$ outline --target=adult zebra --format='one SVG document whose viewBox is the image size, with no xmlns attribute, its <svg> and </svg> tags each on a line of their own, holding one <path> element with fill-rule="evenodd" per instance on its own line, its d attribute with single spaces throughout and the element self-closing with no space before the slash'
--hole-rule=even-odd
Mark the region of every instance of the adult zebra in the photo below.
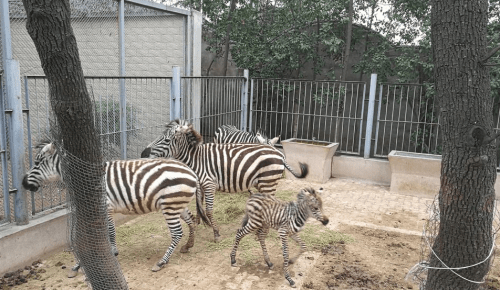
<svg viewBox="0 0 500 290">
<path fill-rule="evenodd" d="M 259 144 L 217 144 L 213 143 L 203 144 L 201 135 L 187 121 L 176 120 L 168 123 L 163 134 L 149 145 L 142 153 L 140 157 L 172 157 L 185 163 L 195 171 L 199 178 L 206 201 L 206 214 L 213 228 L 215 241 L 219 241 L 220 237 L 218 228 L 213 218 L 213 207 L 215 190 L 232 193 L 246 191 L 254 185 L 260 193 L 274 193 L 278 182 L 286 167 L 296 178 L 304 178 L 308 173 L 308 165 L 300 163 L 301 173 L 297 174 L 286 162 L 284 154 L 271 146 Z"/>
<path fill-rule="evenodd" d="M 108 223 L 109 237 L 112 247 L 113 253 L 117 255 L 115 227 L 111 213 L 134 214 L 142 214 L 161 210 L 165 218 L 171 234 L 172 240 L 170 245 L 165 254 L 151 270 L 157 271 L 167 264 L 183 234 L 180 218 L 188 224 L 190 231 L 188 242 L 181 248 L 181 252 L 187 252 L 194 244 L 194 236 L 195 226 L 192 215 L 187 206 L 194 196 L 202 196 L 197 192 L 201 190 L 196 174 L 188 166 L 176 160 L 160 159 L 139 159 L 135 160 L 119 160 L 106 162 L 104 166 L 104 174 L 108 208 Z M 37 191 L 44 181 L 51 180 L 62 177 L 60 157 L 56 147 L 53 143 L 44 142 L 36 147 L 41 149 L 36 155 L 34 165 L 23 178 L 23 187 L 31 191 Z M 209 223 L 201 204 L 202 200 L 197 200 L 197 211 L 205 223 Z M 77 264 L 73 267 L 69 277 L 74 277 L 80 266 Z"/>
<path fill-rule="evenodd" d="M 214 140 L 215 143 L 254 143 L 267 144 L 273 146 L 276 144 L 279 139 L 279 136 L 272 139 L 268 139 L 266 135 L 259 129 L 255 132 L 248 132 L 242 131 L 232 125 L 222 125 L 216 129 Z"/>
</svg>

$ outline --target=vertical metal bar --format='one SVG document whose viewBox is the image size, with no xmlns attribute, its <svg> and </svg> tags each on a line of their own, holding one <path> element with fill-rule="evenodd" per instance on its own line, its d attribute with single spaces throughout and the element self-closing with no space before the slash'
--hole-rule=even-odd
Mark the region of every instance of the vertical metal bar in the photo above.
<svg viewBox="0 0 500 290">
<path fill-rule="evenodd" d="M 180 84 L 181 80 L 180 75 L 180 67 L 178 66 L 173 66 L 172 69 L 172 82 L 171 89 L 170 110 L 170 121 L 180 118 L 180 111 L 181 107 L 180 96 L 181 92 L 180 91 Z"/>
<path fill-rule="evenodd" d="M 253 94 L 254 86 L 254 80 L 252 77 L 251 81 L 250 90 L 250 95 L 249 104 L 250 108 L 248 124 L 248 131 L 251 132 L 252 130 L 252 126 L 253 104 L 253 100 L 254 92 Z"/>
<path fill-rule="evenodd" d="M 10 206 L 9 181 L 8 174 L 8 166 L 6 152 L 7 148 L 6 137 L 6 133 L 5 112 L 3 99 L 4 97 L 3 77 L 4 76 L 0 75 L 0 97 L 1 95 L 0 104 L 0 143 L 2 171 L 3 190 L 4 200 L 4 216 L 6 221 L 9 222 L 11 221 Z"/>
<path fill-rule="evenodd" d="M 27 123 L 27 136 L 28 146 L 29 168 L 31 168 L 33 164 L 32 147 L 31 130 L 30 121 L 29 100 L 29 92 L 28 77 L 24 76 L 25 94 L 26 111 Z M 35 196 L 35 192 L 31 192 L 31 200 L 32 214 L 33 216 L 36 212 Z"/>
<path fill-rule="evenodd" d="M 125 79 L 120 78 L 120 135 L 121 159 L 127 159 L 127 119 L 126 100 Z M 126 76 L 125 65 L 125 43 L 124 10 L 124 0 L 120 0 L 118 10 L 119 8 L 119 20 L 118 18 L 119 26 L 119 64 L 120 76 Z"/>
<path fill-rule="evenodd" d="M 365 139 L 364 158 L 366 159 L 370 157 L 371 141 L 372 132 L 373 126 L 373 120 L 374 112 L 375 98 L 377 78 L 377 74 L 371 74 L 370 90 L 367 117 L 367 126 L 366 130 Z"/>
<path fill-rule="evenodd" d="M 363 98 L 361 104 L 361 108 L 360 123 L 359 140 L 358 149 L 358 153 L 361 154 L 362 135 L 363 131 L 363 125 L 364 107 L 365 107 L 364 102 L 365 104 L 364 100 L 366 93 L 366 83 L 364 83 L 363 86 Z"/>
<path fill-rule="evenodd" d="M 242 92 L 241 95 L 241 120 L 240 129 L 244 131 L 247 131 L 248 125 L 247 120 L 248 122 L 248 92 L 249 74 L 249 70 L 245 68 L 244 73 L 244 80 L 241 87 Z"/>
<path fill-rule="evenodd" d="M 376 139 L 374 150 L 374 155 L 376 155 L 377 150 L 378 142 L 377 142 L 379 134 L 380 120 L 382 103 L 383 89 L 383 85 L 380 85 L 379 94 L 378 108 L 377 115 L 376 131 L 375 136 L 375 141 Z"/>
</svg>

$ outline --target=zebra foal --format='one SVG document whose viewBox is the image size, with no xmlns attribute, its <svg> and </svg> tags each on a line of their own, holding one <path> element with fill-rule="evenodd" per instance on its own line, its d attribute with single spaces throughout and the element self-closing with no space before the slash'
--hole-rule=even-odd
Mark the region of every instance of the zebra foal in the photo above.
<svg viewBox="0 0 500 290">
<path fill-rule="evenodd" d="M 309 217 L 313 217 L 319 221 L 324 225 L 328 225 L 329 219 L 323 214 L 322 201 L 319 192 L 317 193 L 313 188 L 307 188 L 301 190 L 297 196 L 297 201 L 293 202 L 284 202 L 271 195 L 257 193 L 251 195 L 246 204 L 246 211 L 242 222 L 242 226 L 237 231 L 233 248 L 230 255 L 231 261 L 231 266 L 236 267 L 236 253 L 239 243 L 244 236 L 252 232 L 256 232 L 263 251 L 265 262 L 271 270 L 273 267 L 266 249 L 265 239 L 271 227 L 277 230 L 281 240 L 284 260 L 283 268 L 285 277 L 292 287 L 296 287 L 295 282 L 291 279 L 288 268 L 289 263 L 294 263 L 301 254 L 306 251 L 306 246 L 303 241 L 299 238 L 298 233 L 304 227 L 305 223 Z M 300 253 L 295 257 L 289 260 L 288 248 L 288 235 L 300 245 Z"/>
<path fill-rule="evenodd" d="M 175 160 L 159 159 L 138 159 L 136 160 L 121 160 L 106 162 L 104 166 L 104 175 L 108 209 L 108 231 L 113 253 L 117 255 L 115 226 L 111 214 L 112 212 L 126 214 L 143 214 L 161 210 L 165 218 L 172 237 L 171 243 L 165 254 L 151 270 L 157 271 L 167 264 L 171 256 L 182 237 L 183 233 L 180 218 L 188 224 L 190 231 L 189 238 L 186 244 L 181 248 L 181 252 L 187 252 L 194 244 L 194 236 L 195 226 L 192 215 L 187 206 L 190 202 L 201 189 L 196 174 L 188 167 L 182 163 Z M 44 181 L 61 178 L 61 163 L 59 154 L 56 147 L 53 143 L 42 143 L 36 147 L 41 148 L 35 158 L 34 165 L 23 178 L 23 187 L 31 191 L 37 191 Z M 197 199 L 197 211 L 204 221 L 208 221 L 199 201 Z M 69 276 L 73 278 L 80 267 L 78 263 L 72 268 L 73 272 Z"/>
<path fill-rule="evenodd" d="M 259 192 L 273 194 L 279 181 L 286 167 L 296 178 L 304 178 L 308 173 L 308 165 L 300 164 L 301 170 L 300 174 L 295 173 L 291 167 L 287 164 L 283 153 L 273 147 L 260 144 L 217 144 L 213 143 L 203 144 L 202 137 L 193 127 L 190 123 L 180 120 L 176 120 L 168 123 L 162 136 L 153 142 L 142 152 L 141 157 L 172 157 L 186 164 L 195 171 L 199 178 L 206 202 L 206 213 L 214 232 L 214 238 L 217 243 L 220 239 L 219 230 L 213 218 L 213 211 L 214 195 L 217 190 L 232 193 L 247 191 L 250 187 L 255 186 Z"/>
<path fill-rule="evenodd" d="M 255 143 L 266 144 L 272 146 L 276 144 L 279 139 L 279 136 L 272 139 L 268 139 L 259 128 L 255 133 L 242 131 L 232 125 L 222 125 L 216 129 L 214 140 L 215 143 Z"/>
</svg>

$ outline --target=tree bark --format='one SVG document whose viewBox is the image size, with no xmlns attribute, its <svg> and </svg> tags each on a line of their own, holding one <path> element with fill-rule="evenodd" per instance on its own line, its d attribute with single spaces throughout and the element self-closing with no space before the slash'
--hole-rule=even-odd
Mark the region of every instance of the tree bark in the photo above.
<svg viewBox="0 0 500 290">
<path fill-rule="evenodd" d="M 489 142 L 489 138 L 494 137 L 492 108 L 493 104 L 490 94 L 489 70 L 480 63 L 486 54 L 486 43 L 488 12 L 488 0 L 432 0 L 432 45 L 434 64 L 436 93 L 441 109 L 441 122 L 443 137 L 443 149 L 439 200 L 440 220 L 439 232 L 432 247 L 437 256 L 449 267 L 464 267 L 483 261 L 488 255 L 492 246 L 492 224 L 495 193 L 494 186 L 496 175 L 496 141 Z M 427 276 L 426 289 L 478 289 L 479 285 L 465 280 L 449 270 L 430 269 Z M 489 271 L 489 260 L 477 266 L 462 270 L 456 270 L 457 274 L 474 281 L 481 281 Z M 431 254 L 430 263 L 432 267 L 445 267 L 435 256 Z"/>
<path fill-rule="evenodd" d="M 351 47 L 352 31 L 353 11 L 353 0 L 349 0 L 348 16 L 349 18 L 346 30 L 346 43 L 344 61 L 344 66 L 342 72 L 341 80 L 346 82 L 347 67 L 348 67 L 350 52 Z"/>
<path fill-rule="evenodd" d="M 93 289 L 127 289 L 127 285 L 115 256 L 111 253 L 111 246 L 108 239 L 106 204 L 102 181 L 103 168 L 98 136 L 94 128 L 93 115 L 93 105 L 87 90 L 80 60 L 76 40 L 70 22 L 70 5 L 68 0 L 39 1 L 33 0 L 22 0 L 27 14 L 27 30 L 33 40 L 41 61 L 42 68 L 48 80 L 50 95 L 50 101 L 59 129 L 58 136 L 64 144 L 64 148 L 73 161 L 68 162 L 69 157 L 63 157 L 63 164 L 67 163 L 67 170 L 62 173 L 75 209 L 72 217 L 74 230 L 72 237 L 72 245 L 76 256 L 88 277 Z M 95 169 L 82 177 L 82 171 L 85 167 Z"/>
<path fill-rule="evenodd" d="M 231 0 L 230 5 L 230 9 L 228 15 L 228 21 L 226 35 L 225 49 L 224 62 L 223 66 L 224 68 L 224 76 L 227 76 L 228 58 L 230 46 L 230 35 L 232 24 L 231 25 L 232 15 L 233 11 L 234 13 L 235 8 L 236 0 Z"/>
</svg>

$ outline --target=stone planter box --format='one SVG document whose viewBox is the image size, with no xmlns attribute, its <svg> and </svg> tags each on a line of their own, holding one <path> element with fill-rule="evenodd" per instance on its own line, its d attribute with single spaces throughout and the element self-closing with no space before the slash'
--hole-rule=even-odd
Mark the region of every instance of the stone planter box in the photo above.
<svg viewBox="0 0 500 290">
<path fill-rule="evenodd" d="M 407 152 L 392 150 L 388 156 L 391 170 L 391 180 L 390 191 L 393 193 L 407 194 L 427 197 L 432 198 L 439 192 L 440 186 L 441 156 L 429 154 Z"/>
<path fill-rule="evenodd" d="M 306 163 L 309 167 L 309 173 L 305 180 L 322 183 L 325 183 L 332 175 L 331 171 L 332 167 L 332 159 L 339 144 L 330 142 L 320 141 L 313 141 L 293 138 L 281 141 L 286 156 L 287 162 L 295 171 L 299 171 L 298 162 Z M 296 179 L 292 174 L 286 171 L 286 175 L 287 179 Z"/>
</svg>

